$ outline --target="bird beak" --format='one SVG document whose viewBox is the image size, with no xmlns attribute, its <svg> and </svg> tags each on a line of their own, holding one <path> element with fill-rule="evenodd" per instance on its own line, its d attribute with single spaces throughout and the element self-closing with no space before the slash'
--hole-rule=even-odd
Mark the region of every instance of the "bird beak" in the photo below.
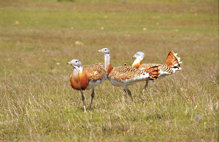
<svg viewBox="0 0 219 142">
<path fill-rule="evenodd" d="M 97 51 L 99 52 L 103 53 L 102 52 L 101 48 L 100 50 Z"/>
<path fill-rule="evenodd" d="M 71 62 L 67 62 L 67 65 L 71 65 Z"/>
</svg>

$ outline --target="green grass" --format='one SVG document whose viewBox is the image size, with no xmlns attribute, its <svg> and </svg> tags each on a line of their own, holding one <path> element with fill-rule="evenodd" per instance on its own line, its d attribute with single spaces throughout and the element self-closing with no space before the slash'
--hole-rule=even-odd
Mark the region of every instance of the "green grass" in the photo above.
<svg viewBox="0 0 219 142">
<path fill-rule="evenodd" d="M 58 2 L 57 0 L 35 1 L 19 0 L 15 2 L 11 0 L 7 1 L 0 0 L 0 133 L 0 141 L 207 141 L 217 142 L 218 136 L 218 93 L 219 89 L 218 58 L 218 2 L 214 0 L 202 0 L 198 1 L 188 0 L 182 2 L 170 0 L 160 1 L 140 0 L 136 1 L 128 0 L 124 3 L 114 0 L 110 1 L 96 0 L 92 1 L 88 0 L 69 2 Z M 69 78 L 72 68 L 65 63 L 74 58 L 80 59 L 84 65 L 103 62 L 103 56 L 96 51 L 104 47 L 110 48 L 112 56 L 111 62 L 115 66 L 132 63 L 133 59 L 131 58 L 136 51 L 144 51 L 146 56 L 144 62 L 163 63 L 169 51 L 173 49 L 183 60 L 182 71 L 156 82 L 157 88 L 151 81 L 147 90 L 142 92 L 144 82 L 130 86 L 134 99 L 133 104 L 127 96 L 126 102 L 122 102 L 122 89 L 113 86 L 107 81 L 96 87 L 96 95 L 94 100 L 93 109 L 84 114 L 80 93 L 70 87 Z M 88 107 L 91 91 L 86 91 L 86 103 Z M 76 41 L 84 42 L 83 46 L 75 45 Z"/>
</svg>

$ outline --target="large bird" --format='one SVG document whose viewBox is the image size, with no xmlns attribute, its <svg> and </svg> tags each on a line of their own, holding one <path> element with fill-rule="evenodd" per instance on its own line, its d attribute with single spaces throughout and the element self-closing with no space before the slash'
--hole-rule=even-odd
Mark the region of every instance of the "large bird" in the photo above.
<svg viewBox="0 0 219 142">
<path fill-rule="evenodd" d="M 132 101 L 133 101 L 133 98 L 131 92 L 128 88 L 128 86 L 137 82 L 146 80 L 147 79 L 153 79 L 158 77 L 159 75 L 159 71 L 158 66 L 154 66 L 150 67 L 147 71 L 137 70 L 139 69 L 129 66 L 123 66 L 113 67 L 110 63 L 110 51 L 108 48 L 104 48 L 100 50 L 97 50 L 102 53 L 104 53 L 104 65 L 105 69 L 107 72 L 107 77 L 110 82 L 115 86 L 119 86 L 123 88 L 123 95 L 124 97 L 127 93 L 129 95 Z"/>
<path fill-rule="evenodd" d="M 134 67 L 140 70 L 142 70 L 146 71 L 152 67 L 153 66 L 158 66 L 158 68 L 160 71 L 159 79 L 160 78 L 161 78 L 168 75 L 175 73 L 177 71 L 181 70 L 181 67 L 182 61 L 180 61 L 180 57 L 177 56 L 177 53 L 175 53 L 171 50 L 168 55 L 166 59 L 164 64 L 149 63 L 143 64 L 142 63 L 142 62 L 144 58 L 144 53 L 140 51 L 135 53 L 133 57 L 136 58 L 132 65 L 132 67 Z M 146 79 L 146 83 L 144 87 L 145 90 L 148 85 L 149 80 L 155 80 L 153 79 Z"/>
<path fill-rule="evenodd" d="M 70 81 L 72 88 L 80 91 L 81 93 L 84 110 L 86 112 L 85 102 L 85 98 L 83 94 L 83 90 L 92 89 L 91 98 L 90 109 L 91 107 L 95 93 L 94 91 L 94 87 L 104 81 L 107 77 L 105 69 L 104 69 L 102 64 L 84 65 L 83 67 L 81 62 L 77 59 L 74 59 L 67 63 L 73 66 L 73 70 L 71 75 L 70 77 Z"/>
</svg>

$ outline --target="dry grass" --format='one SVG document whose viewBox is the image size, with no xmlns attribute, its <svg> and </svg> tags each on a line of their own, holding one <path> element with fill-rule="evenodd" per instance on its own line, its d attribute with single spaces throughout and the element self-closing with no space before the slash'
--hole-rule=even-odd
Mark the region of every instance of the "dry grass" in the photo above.
<svg viewBox="0 0 219 142">
<path fill-rule="evenodd" d="M 136 2 L 128 1 L 124 4 L 115 1 L 111 3 L 85 1 L 72 3 L 63 2 L 59 3 L 53 0 L 33 2 L 22 0 L 16 2 L 8 1 L 0 1 L 0 123 L 0 141 L 214 141 L 218 140 L 218 109 L 219 105 L 218 98 L 219 85 L 218 62 L 218 28 L 217 1 L 212 0 L 195 2 L 189 0 L 182 2 L 169 0 L 153 2 L 148 0 Z M 89 64 L 103 62 L 103 56 L 96 51 L 104 47 L 111 48 L 112 64 L 116 66 L 124 63 L 131 64 L 133 60 L 132 55 L 137 51 L 143 51 L 147 54 L 144 62 L 162 63 L 170 49 L 175 50 L 183 60 L 183 70 L 164 79 L 156 81 L 157 89 L 151 82 L 146 92 L 142 91 L 144 82 L 129 87 L 135 100 L 133 104 L 128 97 L 125 103 L 121 102 L 122 92 L 121 88 L 114 87 L 107 81 L 97 87 L 93 108 L 87 113 L 83 113 L 81 97 L 77 91 L 70 89 L 69 78 L 72 68 L 66 65 L 66 62 L 74 58 L 80 59 L 83 64 Z M 86 104 L 90 102 L 90 92 L 86 91 Z M 75 41 L 80 41 L 84 45 L 76 45 Z"/>
</svg>

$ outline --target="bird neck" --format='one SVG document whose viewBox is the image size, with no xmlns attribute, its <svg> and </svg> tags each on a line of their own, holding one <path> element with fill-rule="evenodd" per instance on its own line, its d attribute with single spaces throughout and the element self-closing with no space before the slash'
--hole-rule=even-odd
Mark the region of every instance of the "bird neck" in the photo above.
<svg viewBox="0 0 219 142">
<path fill-rule="evenodd" d="M 81 66 L 77 67 L 76 65 L 73 69 L 73 73 L 74 77 L 78 77 L 83 71 L 83 67 Z"/>
<path fill-rule="evenodd" d="M 136 58 L 132 65 L 132 67 L 138 68 L 141 64 L 141 63 L 143 60 L 143 58 Z"/>
<path fill-rule="evenodd" d="M 108 75 L 112 70 L 113 68 L 110 63 L 110 54 L 105 54 L 104 56 L 104 60 L 105 64 L 104 62 L 104 67 L 107 72 Z"/>
<path fill-rule="evenodd" d="M 104 63 L 105 61 L 104 66 L 105 70 L 107 70 L 110 63 L 110 54 L 105 54 L 104 57 Z"/>
</svg>

